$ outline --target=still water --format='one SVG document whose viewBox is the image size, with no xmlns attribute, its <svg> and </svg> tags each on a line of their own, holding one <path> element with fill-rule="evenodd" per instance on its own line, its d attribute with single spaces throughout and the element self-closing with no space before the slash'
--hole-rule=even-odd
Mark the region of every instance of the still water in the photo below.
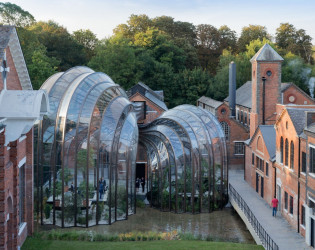
<svg viewBox="0 0 315 250">
<path fill-rule="evenodd" d="M 168 212 L 162 212 L 156 209 L 146 207 L 148 208 L 137 208 L 136 214 L 128 217 L 128 220 L 120 221 L 116 222 L 111 225 L 100 225 L 88 228 L 88 230 L 94 231 L 98 233 L 109 233 L 113 234 L 118 233 L 124 233 L 134 231 L 138 231 L 145 232 L 149 231 L 166 232 L 176 230 L 186 233 L 191 233 L 197 236 L 201 235 L 204 237 L 210 236 L 214 238 L 223 239 L 229 241 L 255 244 L 255 242 L 238 214 L 230 208 L 228 208 L 210 213 L 195 214 L 195 215 L 184 213 L 186 214 L 176 214 Z"/>
</svg>

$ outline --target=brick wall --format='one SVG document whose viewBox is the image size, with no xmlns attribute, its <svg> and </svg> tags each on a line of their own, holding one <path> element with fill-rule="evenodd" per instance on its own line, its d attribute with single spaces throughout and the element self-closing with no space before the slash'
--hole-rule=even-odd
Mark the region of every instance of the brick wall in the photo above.
<svg viewBox="0 0 315 250">
<path fill-rule="evenodd" d="M 146 114 L 146 118 L 143 120 L 138 120 L 138 123 L 142 124 L 146 124 L 151 122 L 161 115 L 164 111 L 164 110 L 154 103 L 147 98 L 143 96 L 139 93 L 137 91 L 137 93 L 130 97 L 129 100 L 132 102 L 142 102 L 144 101 L 146 105 L 147 105 L 153 110 L 157 112 L 151 112 Z"/>
<path fill-rule="evenodd" d="M 7 60 L 7 64 L 9 68 L 10 66 L 10 71 L 7 75 L 7 89 L 10 90 L 22 90 L 22 88 L 20 82 L 13 60 L 9 47 L 7 47 L 6 54 Z M 0 74 L 0 89 L 3 89 L 3 83 L 2 74 Z"/>
</svg>

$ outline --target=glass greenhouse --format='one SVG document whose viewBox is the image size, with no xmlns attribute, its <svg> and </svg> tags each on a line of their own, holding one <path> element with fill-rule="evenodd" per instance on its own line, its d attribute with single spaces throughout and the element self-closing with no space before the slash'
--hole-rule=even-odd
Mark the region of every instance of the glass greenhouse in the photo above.
<svg viewBox="0 0 315 250">
<path fill-rule="evenodd" d="M 135 165 L 138 141 L 138 132 L 137 121 L 132 104 L 128 99 L 126 93 L 105 74 L 94 71 L 86 67 L 75 67 L 63 73 L 58 73 L 50 77 L 43 85 L 41 89 L 46 90 L 49 97 L 51 113 L 38 123 L 34 131 L 35 147 L 34 161 L 35 169 L 35 208 L 40 217 L 42 224 L 54 224 L 62 227 L 81 226 L 85 227 L 100 224 L 110 224 L 118 220 L 123 220 L 135 212 Z"/>
<path fill-rule="evenodd" d="M 209 212 L 216 208 L 221 207 L 227 202 L 227 170 L 227 156 L 224 133 L 220 124 L 216 118 L 208 111 L 191 105 L 182 105 L 167 111 L 156 120 L 140 129 L 139 143 L 146 148 L 148 161 L 148 175 L 147 184 L 148 198 L 153 206 L 159 208 L 163 211 L 173 211 L 177 213 L 188 212 L 192 213 Z"/>
</svg>

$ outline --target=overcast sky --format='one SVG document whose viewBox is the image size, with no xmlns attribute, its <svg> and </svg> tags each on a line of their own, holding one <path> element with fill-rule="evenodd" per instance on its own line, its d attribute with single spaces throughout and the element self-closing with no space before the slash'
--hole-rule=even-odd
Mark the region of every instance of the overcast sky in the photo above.
<svg viewBox="0 0 315 250">
<path fill-rule="evenodd" d="M 242 27 L 252 24 L 266 26 L 270 34 L 274 35 L 277 27 L 284 22 L 289 22 L 299 29 L 305 29 L 310 36 L 314 39 L 312 44 L 315 44 L 315 0 L 266 0 L 262 1 L 246 0 L 172 0 L 67 0 L 12 0 L 11 3 L 15 3 L 31 13 L 37 21 L 46 21 L 51 19 L 66 27 L 69 32 L 80 29 L 89 29 L 95 33 L 100 39 L 112 35 L 112 31 L 118 24 L 126 22 L 131 14 L 146 14 L 151 18 L 164 15 L 173 17 L 177 21 L 185 21 L 190 22 L 196 25 L 201 24 L 210 24 L 218 28 L 222 25 L 227 25 L 240 34 Z"/>
</svg>

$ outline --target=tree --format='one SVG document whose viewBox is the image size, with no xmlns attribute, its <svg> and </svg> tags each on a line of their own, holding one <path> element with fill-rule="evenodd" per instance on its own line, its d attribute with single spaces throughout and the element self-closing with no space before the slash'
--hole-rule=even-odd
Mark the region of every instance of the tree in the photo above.
<svg viewBox="0 0 315 250">
<path fill-rule="evenodd" d="M 243 52 L 246 51 L 246 45 L 248 45 L 251 41 L 256 40 L 258 39 L 262 41 L 265 38 L 269 40 L 271 40 L 271 36 L 269 35 L 265 26 L 255 25 L 250 25 L 247 27 L 243 27 L 242 30 L 241 34 L 237 42 L 239 52 Z"/>
<path fill-rule="evenodd" d="M 236 31 L 230 29 L 227 25 L 222 25 L 218 30 L 220 37 L 220 47 L 221 53 L 222 53 L 224 49 L 228 49 L 233 52 L 235 52 L 237 47 L 236 45 L 237 43 Z"/>
<path fill-rule="evenodd" d="M 92 31 L 88 29 L 87 30 L 79 29 L 81 30 L 74 31 L 72 36 L 77 43 L 83 46 L 88 60 L 92 59 L 91 58 L 94 54 L 94 50 L 97 45 L 98 45 L 99 41 L 96 36 Z"/>
<path fill-rule="evenodd" d="M 136 83 L 140 81 L 140 73 L 137 68 L 136 51 L 134 48 L 129 45 L 123 44 L 112 44 L 110 40 L 106 40 L 105 44 L 101 45 L 96 49 L 96 53 L 94 57 L 90 61 L 87 65 L 96 71 L 100 71 L 105 73 L 109 75 L 115 82 L 121 85 L 124 89 L 128 89 Z"/>
<path fill-rule="evenodd" d="M 32 84 L 34 89 L 39 89 L 48 77 L 49 78 L 52 74 L 56 73 L 60 62 L 56 58 L 47 56 L 47 51 L 45 46 L 39 42 L 38 36 L 34 32 L 29 30 L 26 28 L 17 28 L 17 31 L 22 49 Z"/>
<path fill-rule="evenodd" d="M 308 94 L 310 93 L 309 91 L 309 87 L 308 85 L 312 70 L 310 66 L 305 64 L 304 60 L 299 56 L 297 56 L 289 52 L 288 54 L 284 56 L 284 61 L 282 67 L 282 81 L 285 82 L 292 82 Z"/>
<path fill-rule="evenodd" d="M 39 89 L 41 86 L 49 77 L 57 72 L 57 67 L 59 63 L 55 58 L 51 58 L 47 57 L 45 48 L 41 47 L 33 51 L 31 64 L 30 62 L 28 65 L 28 69 L 32 83 L 34 89 Z"/>
<path fill-rule="evenodd" d="M 279 47 L 279 48 L 283 49 L 287 52 L 291 52 L 294 54 L 301 56 L 305 61 L 306 62 L 311 63 L 312 61 L 312 42 L 311 44 L 312 38 L 308 35 L 307 35 L 305 30 L 301 29 L 297 30 L 296 29 L 292 24 L 286 23 L 281 23 L 279 27 L 277 28 L 276 33 L 276 42 Z"/>
<path fill-rule="evenodd" d="M 198 25 L 196 30 L 197 36 L 197 44 L 199 59 L 201 65 L 203 69 L 207 69 L 210 72 L 214 74 L 218 63 L 219 57 L 221 53 L 220 48 L 220 34 L 216 28 L 214 26 L 205 24 L 200 24 L 202 25 Z"/>
<path fill-rule="evenodd" d="M 0 3 L 0 17 L 1 23 L 5 24 L 12 25 L 19 27 L 25 27 L 31 25 L 35 22 L 35 18 L 27 11 L 23 10 L 20 6 L 10 3 L 11 2 L 8 2 L 4 3 Z"/>
<path fill-rule="evenodd" d="M 87 63 L 87 59 L 86 55 L 84 51 L 84 47 L 77 42 L 68 32 L 67 29 L 61 26 L 55 22 L 51 20 L 47 22 L 38 22 L 29 27 L 28 29 L 33 32 L 37 35 L 39 40 L 47 49 L 47 53 L 48 57 L 55 57 L 60 63 L 58 70 L 65 71 L 70 68 L 79 65 L 84 65 Z"/>
</svg>

